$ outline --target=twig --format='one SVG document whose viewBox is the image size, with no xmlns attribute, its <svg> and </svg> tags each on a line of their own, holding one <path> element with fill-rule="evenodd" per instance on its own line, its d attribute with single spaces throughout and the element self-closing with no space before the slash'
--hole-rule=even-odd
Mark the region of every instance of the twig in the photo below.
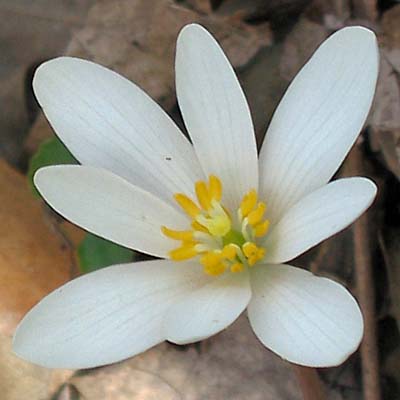
<svg viewBox="0 0 400 400">
<path fill-rule="evenodd" d="M 357 295 L 364 318 L 364 335 L 361 347 L 362 375 L 364 400 L 380 400 L 381 396 L 379 378 L 379 371 L 376 329 L 375 306 L 375 292 L 372 275 L 372 265 L 369 242 L 369 217 L 367 212 L 353 225 L 354 257 Z M 361 149 L 358 143 L 352 151 L 349 157 L 348 168 L 352 175 L 361 175 L 364 169 Z"/>
<path fill-rule="evenodd" d="M 322 383 L 315 368 L 311 368 L 298 365 L 292 363 L 291 365 L 295 373 L 301 389 L 303 396 L 303 400 L 323 400 L 326 398 L 323 387 Z"/>
</svg>

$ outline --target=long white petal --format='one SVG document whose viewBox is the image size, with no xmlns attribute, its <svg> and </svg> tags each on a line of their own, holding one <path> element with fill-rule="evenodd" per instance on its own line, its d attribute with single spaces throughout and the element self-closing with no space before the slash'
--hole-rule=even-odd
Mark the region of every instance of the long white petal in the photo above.
<svg viewBox="0 0 400 400">
<path fill-rule="evenodd" d="M 42 167 L 35 175 L 35 184 L 43 197 L 58 213 L 74 223 L 91 232 L 124 246 L 159 257 L 167 258 L 168 252 L 176 246 L 176 242 L 164 236 L 161 231 L 161 226 L 165 225 L 174 229 L 187 229 L 189 223 L 184 215 L 178 212 L 171 206 L 149 193 L 131 184 L 120 177 L 102 169 L 82 166 L 63 166 Z"/>
<path fill-rule="evenodd" d="M 378 51 L 375 35 L 367 29 L 360 27 L 349 27 L 338 31 L 323 43 L 310 60 L 301 70 L 289 87 L 274 115 L 267 132 L 260 156 L 260 189 L 261 195 L 269 205 L 269 217 L 274 221 L 278 220 L 284 212 L 301 198 L 328 182 L 342 162 L 362 128 L 370 108 L 374 93 L 378 71 Z"/>
<path fill-rule="evenodd" d="M 226 328 L 237 319 L 247 306 L 251 297 L 251 292 L 248 274 L 244 273 L 238 274 L 228 273 L 218 278 L 214 279 L 208 284 L 193 292 L 175 304 L 169 309 L 164 321 L 164 328 L 166 337 L 168 340 L 178 344 L 182 344 L 194 342 L 202 340 L 217 333 Z"/>
<path fill-rule="evenodd" d="M 172 195 L 177 192 L 193 193 L 193 182 L 203 177 L 201 169 L 192 146 L 165 112 L 136 85 L 114 72 L 89 61 L 67 57 L 61 57 L 42 64 L 35 73 L 33 84 L 35 94 L 47 118 L 56 132 L 74 155 L 82 164 L 105 168 L 167 201 L 172 201 Z"/>
<path fill-rule="evenodd" d="M 287 265 L 261 265 L 254 270 L 251 278 L 253 297 L 248 308 L 248 314 L 252 328 L 257 336 L 264 345 L 286 360 L 298 364 L 313 367 L 326 367 L 339 365 L 352 353 L 357 349 L 363 334 L 363 321 L 361 313 L 356 301 L 344 287 L 329 279 L 317 277 L 304 270 Z"/>
<path fill-rule="evenodd" d="M 253 126 L 248 105 L 245 97 L 231 65 L 216 41 L 202 26 L 192 24 L 185 27 L 178 36 L 176 56 L 176 85 L 178 101 L 185 123 L 193 142 L 197 154 L 206 174 L 215 174 L 220 177 L 225 184 L 224 189 L 224 204 L 231 209 L 236 208 L 244 193 L 253 188 L 258 189 L 258 179 L 257 152 Z"/>
<path fill-rule="evenodd" d="M 280 221 L 275 225 L 266 239 L 265 246 L 267 250 L 264 262 L 271 263 L 279 263 L 286 262 L 296 257 L 317 244 L 347 227 L 365 211 L 371 204 L 376 195 L 377 189 L 374 183 L 368 179 L 356 177 L 354 178 L 340 179 L 326 185 L 303 198 L 286 212 Z"/>
<path fill-rule="evenodd" d="M 46 297 L 28 313 L 18 327 L 14 337 L 13 349 L 21 357 L 36 364 L 51 368 L 69 368 L 73 369 L 94 367 L 119 361 L 144 351 L 165 339 L 162 330 L 162 323 L 166 310 L 174 303 L 210 279 L 202 271 L 200 266 L 193 263 L 178 263 L 162 260 L 113 266 L 85 275 L 70 282 L 56 290 Z"/>
</svg>

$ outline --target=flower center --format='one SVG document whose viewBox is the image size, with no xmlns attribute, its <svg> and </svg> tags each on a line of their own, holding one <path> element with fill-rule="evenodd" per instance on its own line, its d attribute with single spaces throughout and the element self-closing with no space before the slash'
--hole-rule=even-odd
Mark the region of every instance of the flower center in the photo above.
<svg viewBox="0 0 400 400">
<path fill-rule="evenodd" d="M 179 205 L 191 219 L 191 229 L 180 231 L 170 229 L 164 226 L 161 228 L 164 235 L 172 239 L 181 241 L 180 246 L 170 251 L 169 255 L 172 260 L 179 261 L 197 257 L 204 268 L 205 273 L 212 275 L 219 275 L 228 270 L 232 272 L 241 272 L 246 268 L 251 267 L 264 257 L 265 249 L 257 244 L 261 238 L 266 235 L 269 227 L 269 221 L 263 217 L 266 209 L 265 203 L 258 202 L 256 190 L 250 190 L 243 198 L 238 210 L 232 214 L 221 204 L 222 194 L 222 183 L 216 176 L 210 175 L 208 183 L 203 181 L 196 182 L 195 187 L 197 203 L 184 194 L 178 193 L 174 196 Z"/>
</svg>

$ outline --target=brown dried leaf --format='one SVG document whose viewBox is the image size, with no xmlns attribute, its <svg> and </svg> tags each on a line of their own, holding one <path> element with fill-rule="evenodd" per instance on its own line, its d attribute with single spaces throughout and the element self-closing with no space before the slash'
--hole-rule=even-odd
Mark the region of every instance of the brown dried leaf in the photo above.
<svg viewBox="0 0 400 400">
<path fill-rule="evenodd" d="M 297 73 L 328 35 L 328 31 L 321 25 L 303 17 L 299 21 L 287 37 L 284 43 L 284 47 L 281 62 L 281 74 L 287 81 L 291 81 Z"/>
<path fill-rule="evenodd" d="M 212 6 L 213 0 L 185 0 L 185 6 L 196 11 L 201 13 L 208 14 L 212 12 Z M 219 1 L 221 0 L 216 0 Z"/>
<path fill-rule="evenodd" d="M 390 392 L 391 397 L 387 398 L 394 399 L 398 399 L 400 395 L 400 370 L 399 366 L 400 354 L 400 347 L 398 346 L 390 353 L 384 363 L 382 368 L 385 374 L 391 378 L 395 382 L 390 382 L 395 385 Z M 386 392 L 389 392 L 386 386 Z"/>
<path fill-rule="evenodd" d="M 381 153 L 381 157 L 388 167 L 396 176 L 400 178 L 400 121 L 399 117 L 400 113 L 400 89 L 398 75 L 386 58 L 387 53 L 383 49 L 381 60 L 379 77 L 375 97 L 374 103 L 369 120 L 371 129 L 370 140 L 371 148 L 375 151 Z"/>
<path fill-rule="evenodd" d="M 391 315 L 395 318 L 400 331 L 400 266 L 399 262 L 400 258 L 400 242 L 399 229 L 391 228 L 386 228 L 384 234 L 381 236 L 379 241 L 382 253 L 384 257 L 385 265 L 387 271 L 389 288 L 390 311 Z"/>
<path fill-rule="evenodd" d="M 192 22 L 199 22 L 213 32 L 235 67 L 243 67 L 255 56 L 260 49 L 271 43 L 271 34 L 267 25 L 253 27 L 245 24 L 236 18 L 218 16 L 213 14 L 208 15 L 165 0 L 139 0 L 135 2 L 124 0 L 117 3 L 103 0 L 96 3 L 90 10 L 84 28 L 76 32 L 65 54 L 92 60 L 115 70 L 141 86 L 145 91 L 168 110 L 175 106 L 174 71 L 174 55 L 177 36 L 183 26 Z M 26 145 L 31 153 L 37 148 L 38 138 L 42 139 L 51 135 L 51 131 L 43 122 L 39 122 L 39 127 L 32 130 Z"/>
<path fill-rule="evenodd" d="M 267 1 L 263 0 L 224 0 L 218 9 L 217 12 L 221 14 L 228 15 L 234 13 L 239 15 L 246 20 L 254 20 L 258 21 L 263 20 L 271 20 L 271 22 L 278 22 L 285 23 L 295 16 L 300 14 L 311 2 L 310 0 L 271 0 Z"/>
<path fill-rule="evenodd" d="M 262 50 L 248 67 L 240 75 L 241 80 L 251 111 L 256 134 L 257 144 L 260 149 L 268 125 L 275 109 L 288 83 L 280 75 L 280 62 L 282 54 L 282 45 L 276 45 Z"/>
<path fill-rule="evenodd" d="M 11 338 L 0 333 L 0 377 L 1 399 L 6 400 L 19 400 L 23 399 L 36 400 L 42 400 L 50 398 L 60 384 L 71 377 L 73 371 L 66 370 L 51 370 L 33 365 L 20 359 L 12 353 L 11 346 Z"/>
<path fill-rule="evenodd" d="M 370 117 L 370 123 L 373 128 L 379 131 L 386 131 L 395 130 L 400 128 L 400 122 L 399 118 L 400 112 L 400 88 L 396 74 L 391 65 L 386 58 L 387 53 L 382 50 L 382 54 L 379 73 L 379 77 L 376 90 L 374 104 Z"/>
<path fill-rule="evenodd" d="M 216 399 L 244 400 L 295 400 L 301 398 L 294 375 L 288 365 L 262 346 L 252 333 L 246 318 L 242 316 L 237 322 L 220 334 L 196 345 L 188 346 L 184 349 L 165 343 L 125 362 L 94 370 L 70 380 L 85 400 L 109 399 L 118 400 L 182 400 Z"/>
<path fill-rule="evenodd" d="M 381 42 L 382 42 L 380 71 L 374 103 L 370 117 L 371 132 L 370 139 L 371 148 L 375 151 L 380 153 L 380 156 L 390 171 L 400 178 L 400 84 L 399 76 L 400 72 L 400 26 L 399 22 L 400 14 L 400 6 L 396 6 L 387 11 L 382 18 L 382 31 Z"/>
<path fill-rule="evenodd" d="M 26 178 L 9 167 L 4 161 L 0 161 L 0 187 L 4 189 L 0 191 L 0 291 L 1 295 L 0 308 L 0 333 L 10 335 L 24 314 L 45 295 L 71 278 L 71 267 L 73 255 L 63 239 L 53 228 L 49 222 L 45 220 L 42 202 L 34 199 L 28 186 Z"/>
<path fill-rule="evenodd" d="M 364 19 L 370 21 L 374 21 L 377 19 L 378 15 L 378 8 L 377 1 L 375 0 L 352 0 L 352 5 L 354 17 L 358 19 Z"/>
<path fill-rule="evenodd" d="M 385 49 L 385 55 L 388 60 L 395 70 L 400 74 L 400 22 L 399 24 L 400 16 L 400 4 L 391 8 L 383 14 L 381 26 L 382 26 L 382 44 Z"/>
<path fill-rule="evenodd" d="M 63 384 L 61 388 L 60 388 L 52 399 L 53 400 L 79 400 L 82 398 L 81 397 L 77 389 L 73 385 L 69 384 Z"/>
<path fill-rule="evenodd" d="M 2 117 L 0 121 L 0 157 L 5 157 L 9 162 L 17 163 L 22 151 L 20 143 L 29 127 L 30 117 L 26 99 L 30 84 L 28 80 L 33 66 L 45 59 L 60 54 L 68 43 L 73 29 L 80 25 L 88 7 L 95 0 L 84 0 L 77 2 L 44 0 L 29 2 L 22 0 L 9 1 L 5 0 L 0 0 L 0 17 L 2 24 L 0 32 L 0 50 L 2 63 L 0 73 L 0 102 L 2 106 Z"/>
</svg>

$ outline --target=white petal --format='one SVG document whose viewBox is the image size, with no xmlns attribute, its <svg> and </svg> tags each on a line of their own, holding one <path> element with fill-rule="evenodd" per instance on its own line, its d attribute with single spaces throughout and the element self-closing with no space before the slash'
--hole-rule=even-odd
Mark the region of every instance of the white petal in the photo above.
<svg viewBox="0 0 400 400">
<path fill-rule="evenodd" d="M 167 201 L 172 201 L 172 195 L 177 192 L 193 193 L 193 181 L 203 177 L 201 169 L 192 146 L 165 112 L 136 85 L 114 72 L 89 61 L 67 57 L 62 57 L 44 63 L 37 69 L 33 83 L 34 90 L 47 118 L 56 132 L 78 160 L 83 164 L 105 168 Z"/>
<path fill-rule="evenodd" d="M 266 240 L 265 245 L 267 251 L 263 262 L 272 263 L 280 263 L 288 261 L 296 257 L 317 244 L 347 227 L 365 211 L 371 204 L 376 195 L 377 189 L 373 182 L 365 178 L 355 177 L 333 181 L 303 198 L 286 212 L 282 218 L 272 229 Z"/>
<path fill-rule="evenodd" d="M 251 295 L 248 273 L 229 273 L 214 279 L 208 284 L 193 292 L 189 295 L 184 297 L 181 301 L 176 303 L 169 309 L 164 321 L 164 329 L 166 337 L 168 340 L 178 344 L 182 344 L 194 342 L 202 340 L 219 332 L 235 321 L 248 305 Z"/>
<path fill-rule="evenodd" d="M 21 357 L 36 364 L 52 368 L 69 368 L 73 369 L 94 367 L 119 361 L 144 351 L 165 339 L 162 330 L 162 323 L 166 310 L 174 303 L 198 287 L 207 283 L 210 278 L 204 274 L 199 264 L 193 263 L 178 263 L 161 260 L 112 266 L 80 277 L 59 288 L 43 299 L 27 314 L 18 327 L 14 337 L 13 350 Z"/>
<path fill-rule="evenodd" d="M 133 249 L 156 256 L 166 258 L 168 252 L 176 246 L 176 242 L 164 236 L 161 231 L 161 226 L 165 225 L 173 229 L 187 229 L 188 222 L 185 216 L 177 211 L 171 206 L 147 192 L 130 184 L 122 178 L 108 171 L 97 168 L 80 166 L 63 166 L 42 167 L 35 175 L 35 184 L 43 197 L 56 211 L 69 220 L 87 230 L 114 242 Z"/>
<path fill-rule="evenodd" d="M 231 209 L 236 208 L 244 193 L 253 188 L 258 189 L 258 179 L 257 152 L 254 131 L 248 104 L 231 65 L 216 41 L 202 26 L 192 24 L 185 27 L 178 36 L 176 55 L 176 86 L 179 105 L 186 125 L 194 145 L 197 154 L 206 174 L 214 174 L 221 178 L 224 185 L 224 204 Z"/>
<path fill-rule="evenodd" d="M 270 217 L 274 221 L 278 220 L 287 209 L 297 202 L 300 198 L 327 183 L 341 164 L 362 128 L 370 108 L 374 93 L 378 71 L 378 51 L 375 35 L 367 29 L 359 27 L 349 27 L 338 31 L 322 44 L 308 63 L 304 66 L 291 84 L 276 111 L 267 132 L 260 156 L 260 195 L 269 203 Z"/>
<path fill-rule="evenodd" d="M 339 365 L 352 353 L 357 349 L 363 334 L 363 319 L 359 308 L 355 300 L 343 286 L 329 279 L 317 277 L 304 270 L 286 265 L 261 265 L 254 270 L 251 277 L 253 296 L 248 308 L 248 314 L 252 328 L 257 336 L 264 345 L 286 360 L 298 364 L 313 367 L 326 367 Z"/>
</svg>

